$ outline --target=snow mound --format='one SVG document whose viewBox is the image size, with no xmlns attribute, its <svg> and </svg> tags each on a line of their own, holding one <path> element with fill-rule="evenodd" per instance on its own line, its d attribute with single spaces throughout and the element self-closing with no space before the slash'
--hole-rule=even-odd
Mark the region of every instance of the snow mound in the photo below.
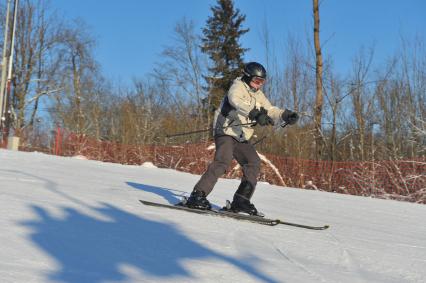
<svg viewBox="0 0 426 283">
<path fill-rule="evenodd" d="M 148 168 L 159 168 L 156 166 L 151 162 L 144 162 L 141 166 L 141 167 Z"/>
<path fill-rule="evenodd" d="M 72 157 L 73 159 L 82 160 L 89 160 L 86 156 L 82 155 L 76 155 Z"/>
</svg>

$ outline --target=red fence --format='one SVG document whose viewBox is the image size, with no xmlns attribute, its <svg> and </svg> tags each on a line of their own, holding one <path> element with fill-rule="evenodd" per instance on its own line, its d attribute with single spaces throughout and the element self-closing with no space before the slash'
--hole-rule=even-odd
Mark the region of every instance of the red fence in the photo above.
<svg viewBox="0 0 426 283">
<path fill-rule="evenodd" d="M 271 155 L 262 156 L 263 163 L 259 180 L 279 185 L 365 196 L 403 200 L 413 202 L 426 203 L 426 160 L 359 162 L 338 162 L 302 160 Z M 54 142 L 51 146 L 53 154 L 68 156 L 83 155 L 89 159 L 126 164 L 141 164 L 145 162 L 151 162 L 155 165 L 162 168 L 171 168 L 182 171 L 197 174 L 203 173 L 214 156 L 214 144 L 189 144 L 177 146 L 134 146 L 96 140 L 86 137 L 62 133 L 57 130 Z M 224 177 L 230 178 L 241 177 L 241 171 L 235 161 Z"/>
</svg>

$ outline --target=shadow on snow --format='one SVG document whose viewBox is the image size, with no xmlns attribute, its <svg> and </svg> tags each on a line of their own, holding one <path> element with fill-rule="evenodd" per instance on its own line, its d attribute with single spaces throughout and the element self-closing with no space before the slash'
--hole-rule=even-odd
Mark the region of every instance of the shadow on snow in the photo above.
<svg viewBox="0 0 426 283">
<path fill-rule="evenodd" d="M 206 266 L 209 260 L 221 261 L 231 265 L 248 274 L 256 280 L 266 282 L 277 282 L 272 278 L 256 269 L 254 261 L 231 257 L 205 247 L 187 236 L 171 224 L 149 220 L 108 204 L 103 204 L 100 208 L 90 207 L 90 209 L 100 213 L 109 220 L 100 220 L 72 208 L 63 208 L 66 217 L 54 217 L 48 213 L 46 209 L 40 206 L 32 206 L 35 216 L 34 220 L 20 223 L 25 226 L 31 228 L 30 239 L 57 261 L 60 266 L 58 270 L 48 275 L 50 280 L 62 282 L 91 282 L 116 281 L 130 279 L 124 269 L 131 267 L 148 276 L 159 279 L 196 279 L 194 275 L 187 269 L 185 264 L 192 260 L 205 261 Z M 130 186 L 160 195 L 170 202 L 177 200 L 177 196 L 171 190 L 132 183 L 128 183 Z"/>
<path fill-rule="evenodd" d="M 125 183 L 136 189 L 151 193 L 153 193 L 162 197 L 170 204 L 175 204 L 180 202 L 183 196 L 188 196 L 187 192 L 176 190 L 165 188 L 142 184 L 131 182 L 127 182 Z M 221 207 L 215 204 L 211 203 L 212 207 L 216 209 L 220 209 Z"/>
<path fill-rule="evenodd" d="M 175 204 L 181 201 L 181 198 L 185 195 L 187 195 L 187 193 L 183 191 L 181 191 L 165 188 L 148 185 L 138 183 L 130 182 L 126 182 L 126 184 L 136 189 L 151 193 L 158 195 L 162 197 L 170 204 Z"/>
</svg>

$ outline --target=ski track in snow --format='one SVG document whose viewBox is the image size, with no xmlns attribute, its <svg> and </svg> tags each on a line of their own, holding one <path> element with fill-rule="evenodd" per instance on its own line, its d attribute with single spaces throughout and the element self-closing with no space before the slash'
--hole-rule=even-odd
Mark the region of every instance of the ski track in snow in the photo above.
<svg viewBox="0 0 426 283">
<path fill-rule="evenodd" d="M 283 257 L 292 264 L 306 273 L 313 278 L 318 282 L 329 282 L 322 277 L 318 274 L 312 271 L 304 265 L 296 260 L 287 255 L 286 254 L 283 249 L 284 248 L 279 248 L 275 247 L 276 251 Z"/>
<path fill-rule="evenodd" d="M 328 235 L 331 239 L 335 240 L 333 242 L 341 251 L 342 261 L 347 270 L 351 272 L 360 275 L 362 278 L 362 273 L 361 268 L 359 263 L 352 254 L 342 241 L 337 238 L 333 233 L 334 232 L 327 231 L 326 235 Z M 368 282 L 369 281 L 365 278 L 366 282 Z"/>
</svg>

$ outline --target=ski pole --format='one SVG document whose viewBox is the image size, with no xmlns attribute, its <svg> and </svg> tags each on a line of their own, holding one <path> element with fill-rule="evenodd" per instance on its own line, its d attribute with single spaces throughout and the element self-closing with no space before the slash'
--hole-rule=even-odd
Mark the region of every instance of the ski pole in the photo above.
<svg viewBox="0 0 426 283">
<path fill-rule="evenodd" d="M 165 136 L 168 138 L 180 136 L 189 135 L 199 133 L 206 132 L 211 130 L 211 128 L 207 129 L 205 129 L 192 131 L 188 132 L 183 132 L 170 135 L 168 134 Z"/>
<path fill-rule="evenodd" d="M 205 132 L 213 130 L 213 128 L 206 128 L 208 129 L 203 129 L 186 132 L 176 133 L 177 134 L 166 135 L 167 138 L 175 137 L 180 136 L 188 135 Z M 257 123 L 255 122 L 251 122 L 249 123 L 245 123 L 233 125 L 229 125 L 221 128 L 224 129 L 229 127 L 240 126 L 245 126 L 254 125 Z"/>
<path fill-rule="evenodd" d="M 262 142 L 267 136 L 268 135 L 264 135 L 264 136 L 260 138 L 260 139 L 253 143 L 253 146 L 257 145 L 257 144 Z M 280 124 L 281 129 L 282 128 L 285 128 L 289 123 L 284 121 L 284 122 Z M 279 128 L 278 127 L 274 129 L 276 130 L 275 131 Z"/>
</svg>

